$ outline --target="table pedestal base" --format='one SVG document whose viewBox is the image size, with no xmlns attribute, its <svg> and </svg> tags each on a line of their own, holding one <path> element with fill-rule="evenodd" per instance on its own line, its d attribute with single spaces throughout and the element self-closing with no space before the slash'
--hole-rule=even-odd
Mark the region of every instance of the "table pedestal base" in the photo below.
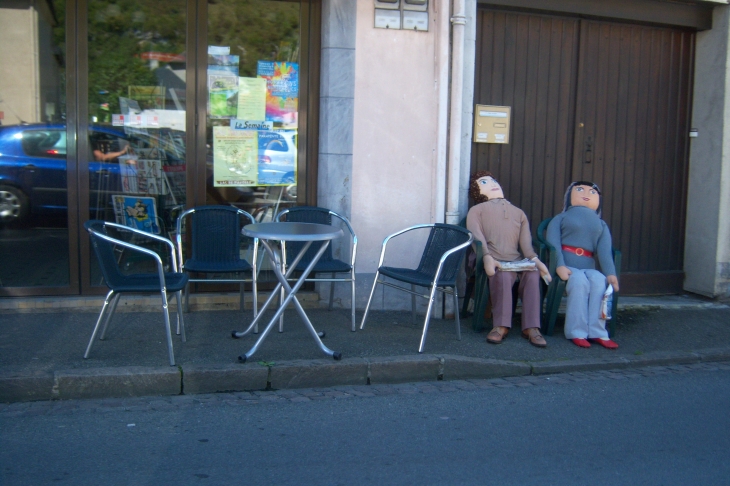
<svg viewBox="0 0 730 486">
<path fill-rule="evenodd" d="M 306 279 L 329 244 L 329 240 L 323 241 L 319 250 L 292 288 L 286 280 L 293 272 L 296 265 L 310 247 L 311 241 L 306 243 L 285 275 L 281 271 L 281 263 L 278 255 L 266 240 L 260 239 L 273 265 L 274 271 L 279 282 L 274 289 L 272 293 L 260 310 L 258 314 L 246 330 L 242 332 L 232 331 L 232 337 L 238 339 L 249 333 L 256 325 L 269 305 L 275 298 L 282 287 L 286 295 L 276 312 L 251 349 L 245 354 L 238 357 L 238 361 L 244 363 L 254 354 L 272 329 L 288 304 L 292 301 L 296 309 L 319 348 L 326 354 L 336 360 L 341 360 L 341 353 L 333 351 L 323 344 L 320 338 L 324 337 L 324 332 L 318 333 L 315 329 L 295 295 Z"/>
</svg>

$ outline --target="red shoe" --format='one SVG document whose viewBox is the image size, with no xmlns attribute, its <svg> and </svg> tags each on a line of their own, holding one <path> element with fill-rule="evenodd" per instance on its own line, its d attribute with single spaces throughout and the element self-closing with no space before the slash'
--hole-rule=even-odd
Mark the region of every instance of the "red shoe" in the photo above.
<svg viewBox="0 0 730 486">
<path fill-rule="evenodd" d="M 589 342 L 585 339 L 579 338 L 575 338 L 571 340 L 571 341 L 578 346 L 584 348 L 588 348 L 591 346 Z"/>
<path fill-rule="evenodd" d="M 605 340 L 597 338 L 589 338 L 589 341 L 596 343 L 597 343 L 608 349 L 616 349 L 618 348 L 618 344 L 613 341 L 609 339 Z"/>
</svg>

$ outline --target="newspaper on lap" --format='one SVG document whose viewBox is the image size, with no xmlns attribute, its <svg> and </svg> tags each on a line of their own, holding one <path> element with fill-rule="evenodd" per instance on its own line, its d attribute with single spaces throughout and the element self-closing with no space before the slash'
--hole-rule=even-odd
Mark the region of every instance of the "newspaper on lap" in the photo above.
<svg viewBox="0 0 730 486">
<path fill-rule="evenodd" d="M 518 272 L 536 270 L 536 263 L 526 258 L 521 260 L 510 262 L 504 262 L 500 261 L 500 271 L 509 271 Z"/>
</svg>

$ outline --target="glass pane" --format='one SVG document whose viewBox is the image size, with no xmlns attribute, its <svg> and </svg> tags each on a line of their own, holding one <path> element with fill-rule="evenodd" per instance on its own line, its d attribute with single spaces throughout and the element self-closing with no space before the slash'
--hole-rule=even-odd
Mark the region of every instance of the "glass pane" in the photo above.
<svg viewBox="0 0 730 486">
<path fill-rule="evenodd" d="M 147 232 L 173 238 L 176 217 L 185 204 L 186 184 L 185 116 L 186 104 L 185 54 L 186 40 L 186 2 L 182 0 L 159 1 L 153 0 L 113 0 L 101 2 L 90 0 L 88 9 L 89 35 L 89 147 L 89 190 L 90 218 L 107 220 Z M 130 259 L 124 262 L 129 271 L 138 271 L 150 262 L 122 252 L 120 257 Z M 101 284 L 94 256 L 92 258 L 92 284 Z M 123 236 L 145 246 L 142 239 L 123 232 Z"/>
<path fill-rule="evenodd" d="M 299 82 L 300 2 L 256 0 L 245 2 L 234 0 L 220 0 L 208 3 L 208 102 L 206 132 L 207 150 L 207 172 L 206 191 L 208 204 L 232 204 L 251 213 L 258 221 L 272 220 L 278 212 L 296 202 L 297 174 Z"/>
<path fill-rule="evenodd" d="M 0 6 L 0 140 L 0 287 L 33 287 L 44 286 L 61 287 L 69 285 L 69 244 L 67 216 L 65 65 L 66 58 L 65 37 L 65 1 L 50 1 L 18 4 L 5 1 Z"/>
</svg>

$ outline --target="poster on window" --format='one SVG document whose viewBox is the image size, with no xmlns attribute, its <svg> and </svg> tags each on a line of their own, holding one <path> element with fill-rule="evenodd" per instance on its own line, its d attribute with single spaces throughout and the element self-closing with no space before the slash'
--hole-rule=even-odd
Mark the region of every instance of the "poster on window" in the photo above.
<svg viewBox="0 0 730 486">
<path fill-rule="evenodd" d="M 267 89 L 266 84 L 266 80 L 262 78 L 257 78 L 239 77 L 238 95 L 237 118 L 245 120 L 265 120 L 266 110 L 266 95 Z"/>
<path fill-rule="evenodd" d="M 266 100 L 266 113 L 265 120 L 274 122 L 276 127 L 287 128 L 298 128 L 298 100 L 299 68 L 297 63 L 270 61 L 257 61 L 257 76 L 266 80 L 267 85 Z"/>
<path fill-rule="evenodd" d="M 117 195 L 113 195 L 112 198 L 116 222 L 132 228 L 155 234 L 160 234 L 160 228 L 157 222 L 157 216 L 155 198 L 142 196 Z"/>
<path fill-rule="evenodd" d="M 259 185 L 288 185 L 296 183 L 296 159 L 297 153 L 296 140 L 297 130 L 259 130 L 258 135 L 258 179 Z"/>
<path fill-rule="evenodd" d="M 233 75 L 222 71 L 209 71 L 208 78 L 209 101 L 208 105 L 209 115 L 210 118 L 225 118 L 229 119 L 236 118 L 237 108 L 238 102 L 237 98 L 238 92 L 238 76 Z"/>
<path fill-rule="evenodd" d="M 234 130 L 226 126 L 214 126 L 213 131 L 213 187 L 229 187 L 258 185 L 258 166 L 257 162 L 258 144 L 258 130 Z"/>
</svg>

